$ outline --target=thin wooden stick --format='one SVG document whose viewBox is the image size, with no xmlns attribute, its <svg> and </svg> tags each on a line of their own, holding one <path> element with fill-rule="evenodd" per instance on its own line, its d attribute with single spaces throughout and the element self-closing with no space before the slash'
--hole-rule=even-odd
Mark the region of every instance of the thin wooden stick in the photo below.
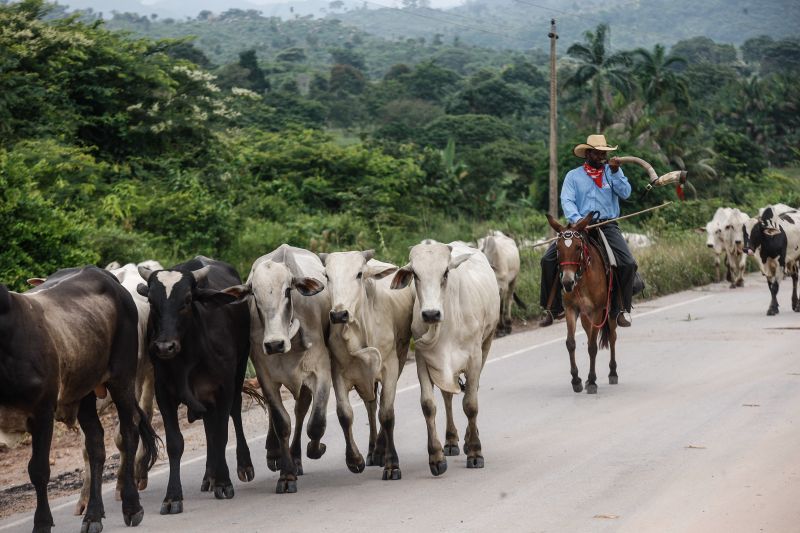
<svg viewBox="0 0 800 533">
<path fill-rule="evenodd" d="M 638 212 L 622 216 L 602 222 L 587 226 L 587 229 L 597 228 L 610 223 L 640 215 L 650 211 L 662 208 L 673 203 L 673 201 L 665 201 L 663 204 L 642 210 Z M 546 245 L 557 240 L 559 237 L 554 237 L 540 243 L 535 244 L 530 248 L 534 248 Z"/>
</svg>

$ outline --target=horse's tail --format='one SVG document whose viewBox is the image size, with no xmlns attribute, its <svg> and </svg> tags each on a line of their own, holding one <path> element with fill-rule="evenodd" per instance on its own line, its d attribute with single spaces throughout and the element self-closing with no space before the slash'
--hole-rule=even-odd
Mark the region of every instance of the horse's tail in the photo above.
<svg viewBox="0 0 800 533">
<path fill-rule="evenodd" d="M 600 333 L 599 348 L 604 349 L 609 347 L 609 343 L 611 332 L 610 321 L 612 317 L 608 316 L 605 321 L 601 329 Z"/>
</svg>

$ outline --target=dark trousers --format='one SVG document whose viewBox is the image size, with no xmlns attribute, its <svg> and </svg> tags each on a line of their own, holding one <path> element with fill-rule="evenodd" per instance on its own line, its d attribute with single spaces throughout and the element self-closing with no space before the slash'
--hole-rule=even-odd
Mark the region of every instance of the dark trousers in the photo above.
<svg viewBox="0 0 800 533">
<path fill-rule="evenodd" d="M 633 291 L 633 282 L 638 266 L 625 241 L 619 228 L 616 223 L 610 223 L 600 227 L 614 253 L 618 265 L 614 273 L 614 282 L 611 307 L 611 313 L 613 317 L 620 312 L 619 301 L 622 300 L 622 308 L 627 311 L 631 311 Z M 555 316 L 563 311 L 560 286 L 556 288 L 552 304 L 548 307 L 548 300 L 553 284 L 558 283 L 558 272 L 559 268 L 555 241 L 548 248 L 541 260 L 541 269 L 540 306 L 544 309 L 550 309 Z"/>
</svg>

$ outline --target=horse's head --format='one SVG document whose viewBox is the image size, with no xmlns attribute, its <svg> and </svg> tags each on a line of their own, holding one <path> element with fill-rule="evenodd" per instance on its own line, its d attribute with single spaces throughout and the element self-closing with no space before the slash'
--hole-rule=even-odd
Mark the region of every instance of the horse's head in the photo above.
<svg viewBox="0 0 800 533">
<path fill-rule="evenodd" d="M 587 267 L 589 256 L 586 228 L 594 215 L 591 213 L 574 224 L 570 224 L 565 227 L 548 213 L 547 218 L 550 225 L 557 233 L 556 247 L 559 264 L 559 274 L 563 288 L 568 293 L 572 292 Z"/>
</svg>

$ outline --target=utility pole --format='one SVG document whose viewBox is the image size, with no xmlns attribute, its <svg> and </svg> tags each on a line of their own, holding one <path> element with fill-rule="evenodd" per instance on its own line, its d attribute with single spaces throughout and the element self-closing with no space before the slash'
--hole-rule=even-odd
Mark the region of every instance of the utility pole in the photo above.
<svg viewBox="0 0 800 533">
<path fill-rule="evenodd" d="M 556 30 L 556 23 L 555 19 L 551 19 L 551 30 L 548 36 L 550 39 L 550 137 L 549 142 L 550 146 L 549 161 L 549 211 L 554 217 L 558 218 L 558 193 L 557 160 L 557 92 L 556 65 L 556 41 L 558 37 Z M 554 235 L 554 230 L 550 229 L 550 236 Z"/>
</svg>

